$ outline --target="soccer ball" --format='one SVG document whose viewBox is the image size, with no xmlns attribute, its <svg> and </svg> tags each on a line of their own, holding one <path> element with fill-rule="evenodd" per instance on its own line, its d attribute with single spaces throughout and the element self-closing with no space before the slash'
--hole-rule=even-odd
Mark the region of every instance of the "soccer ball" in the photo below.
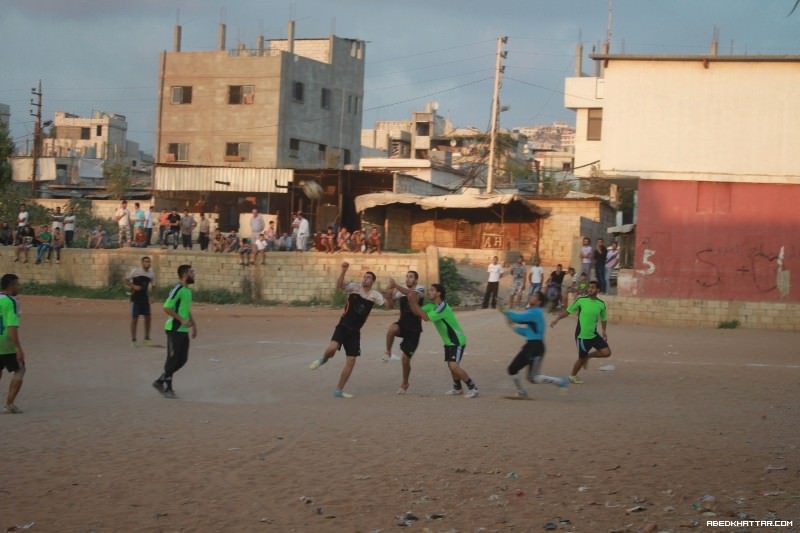
<svg viewBox="0 0 800 533">
<path fill-rule="evenodd" d="M 304 194 L 311 200 L 318 200 L 322 198 L 323 194 L 323 189 L 321 185 L 315 181 L 309 180 L 304 182 L 302 186 Z"/>
</svg>

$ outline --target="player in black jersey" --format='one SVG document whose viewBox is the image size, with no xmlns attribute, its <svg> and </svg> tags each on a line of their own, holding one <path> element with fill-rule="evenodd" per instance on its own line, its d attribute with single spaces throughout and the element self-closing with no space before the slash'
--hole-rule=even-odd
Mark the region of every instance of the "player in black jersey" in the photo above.
<svg viewBox="0 0 800 533">
<path fill-rule="evenodd" d="M 418 273 L 410 270 L 406 275 L 405 286 L 398 285 L 394 279 L 390 279 L 387 294 L 388 307 L 392 308 L 395 299 L 400 309 L 400 316 L 398 321 L 390 325 L 387 331 L 384 361 L 397 360 L 391 352 L 395 337 L 400 337 L 404 340 L 400 344 L 400 348 L 403 354 L 402 359 L 403 380 L 397 394 L 405 394 L 409 386 L 410 366 L 411 359 L 418 346 L 422 328 L 422 322 L 419 316 L 412 312 L 408 300 L 408 294 L 416 293 L 419 306 L 423 304 L 425 291 L 423 286 L 418 285 Z"/>
<path fill-rule="evenodd" d="M 131 338 L 132 346 L 136 348 L 137 336 L 137 325 L 139 316 L 144 316 L 144 342 L 148 347 L 151 343 L 150 335 L 151 325 L 151 316 L 152 290 L 155 285 L 155 275 L 151 267 L 151 258 L 146 256 L 141 258 L 141 267 L 134 268 L 125 280 L 125 284 L 130 292 L 131 310 Z"/>
<path fill-rule="evenodd" d="M 360 284 L 353 282 L 345 284 L 344 279 L 349 266 L 348 262 L 342 262 L 341 271 L 337 281 L 337 288 L 344 291 L 347 295 L 347 301 L 342 315 L 335 329 L 330 342 L 322 357 L 312 362 L 308 367 L 313 370 L 318 368 L 332 358 L 339 349 L 344 345 L 346 357 L 346 363 L 342 370 L 337 387 L 334 392 L 334 396 L 340 398 L 353 398 L 350 394 L 344 392 L 343 389 L 351 374 L 357 358 L 360 354 L 360 331 L 367 319 L 374 305 L 384 305 L 384 299 L 382 294 L 373 288 L 376 277 L 373 272 L 365 272 Z"/>
</svg>

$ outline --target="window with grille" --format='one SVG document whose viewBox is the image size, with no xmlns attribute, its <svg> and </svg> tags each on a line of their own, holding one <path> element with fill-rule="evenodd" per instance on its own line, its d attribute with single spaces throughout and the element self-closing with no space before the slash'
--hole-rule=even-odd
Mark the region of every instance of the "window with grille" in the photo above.
<svg viewBox="0 0 800 533">
<path fill-rule="evenodd" d="M 192 104 L 192 86 L 173 86 L 171 89 L 171 104 Z"/>
</svg>

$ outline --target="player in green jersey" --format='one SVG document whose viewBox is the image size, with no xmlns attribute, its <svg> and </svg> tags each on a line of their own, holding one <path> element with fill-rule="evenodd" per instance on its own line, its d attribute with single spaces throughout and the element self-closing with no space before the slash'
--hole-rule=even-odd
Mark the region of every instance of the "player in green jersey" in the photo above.
<svg viewBox="0 0 800 533">
<path fill-rule="evenodd" d="M 21 388 L 25 371 L 25 357 L 19 337 L 19 308 L 16 300 L 19 290 L 19 278 L 14 274 L 5 274 L 0 281 L 0 378 L 3 369 L 7 370 L 12 376 L 7 397 L 4 408 L 4 413 L 17 414 L 22 412 L 15 404 L 15 399 Z"/>
<path fill-rule="evenodd" d="M 191 311 L 192 299 L 192 293 L 188 286 L 194 283 L 195 272 L 190 265 L 185 264 L 179 266 L 177 271 L 180 281 L 170 292 L 163 306 L 164 310 L 169 317 L 166 322 L 165 327 L 167 338 L 167 355 L 162 375 L 152 385 L 167 398 L 176 398 L 172 385 L 173 375 L 187 363 L 190 342 L 189 337 L 190 329 L 192 338 L 197 337 L 197 327 Z"/>
</svg>

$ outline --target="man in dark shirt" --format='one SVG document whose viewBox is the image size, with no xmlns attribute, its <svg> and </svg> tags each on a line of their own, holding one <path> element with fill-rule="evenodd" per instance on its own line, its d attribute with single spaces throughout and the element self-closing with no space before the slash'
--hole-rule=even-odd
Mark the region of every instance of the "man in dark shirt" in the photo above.
<svg viewBox="0 0 800 533">
<path fill-rule="evenodd" d="M 173 207 L 172 211 L 170 213 L 167 218 L 169 225 L 169 231 L 167 239 L 167 242 L 171 236 L 173 245 L 173 249 L 177 249 L 179 240 L 180 232 L 180 228 L 181 216 L 177 212 L 176 208 Z"/>
<path fill-rule="evenodd" d="M 150 294 L 155 282 L 155 275 L 151 268 L 151 258 L 146 256 L 141 258 L 141 266 L 133 269 L 125 281 L 126 287 L 130 290 L 131 312 L 132 319 L 131 324 L 131 332 L 132 346 L 137 347 L 137 325 L 139 315 L 144 316 L 145 340 L 144 342 L 148 347 L 151 343 L 150 337 L 151 315 L 150 309 L 151 299 Z"/>
<path fill-rule="evenodd" d="M 395 337 L 400 337 L 404 340 L 399 344 L 402 352 L 403 381 L 396 394 L 405 394 L 409 386 L 410 368 L 410 362 L 418 346 L 422 330 L 422 319 L 412 312 L 408 300 L 408 295 L 413 292 L 417 292 L 419 305 L 423 304 L 425 289 L 418 284 L 418 273 L 410 270 L 406 275 L 405 286 L 399 286 L 392 278 L 389 283 L 389 290 L 386 295 L 386 300 L 391 308 L 395 299 L 400 309 L 400 319 L 389 326 L 386 339 L 386 350 L 383 360 L 387 362 L 399 359 L 392 352 L 392 347 Z"/>
<path fill-rule="evenodd" d="M 593 257 L 594 259 L 596 276 L 600 293 L 607 293 L 605 270 L 606 270 L 606 263 L 608 251 L 604 244 L 604 240 L 602 238 L 597 239 Z"/>
</svg>

